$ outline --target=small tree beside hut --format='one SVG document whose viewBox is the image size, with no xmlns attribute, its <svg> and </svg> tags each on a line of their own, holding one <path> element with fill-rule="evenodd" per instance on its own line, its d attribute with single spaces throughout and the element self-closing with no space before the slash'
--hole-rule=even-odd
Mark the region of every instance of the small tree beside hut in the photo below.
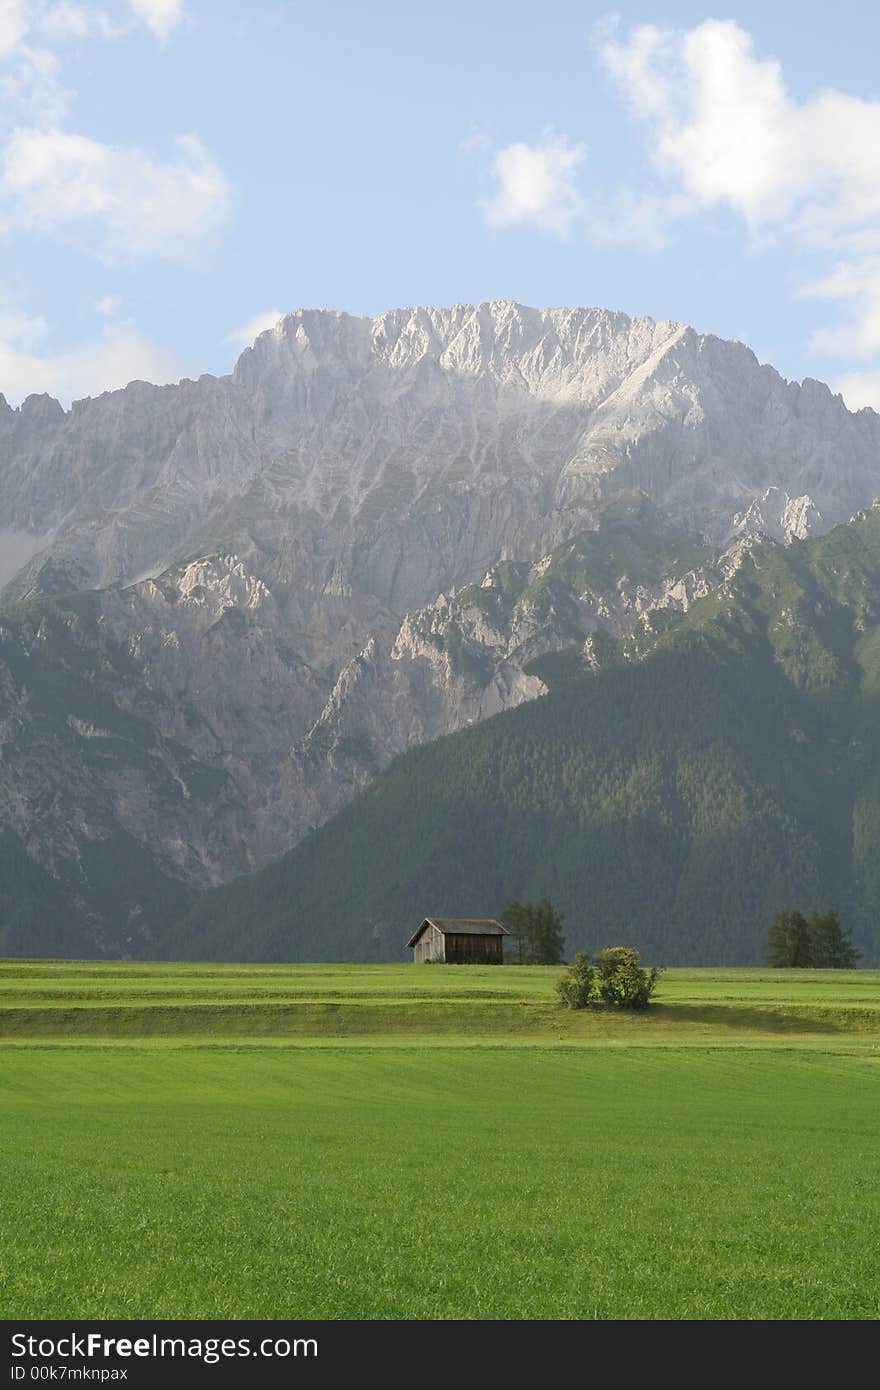
<svg viewBox="0 0 880 1390">
<path fill-rule="evenodd" d="M 563 915 L 550 900 L 545 898 L 535 902 L 528 900 L 511 902 L 500 915 L 500 919 L 512 937 L 512 956 L 514 963 L 529 965 L 554 965 L 562 963 L 565 939 L 562 931 Z"/>
</svg>

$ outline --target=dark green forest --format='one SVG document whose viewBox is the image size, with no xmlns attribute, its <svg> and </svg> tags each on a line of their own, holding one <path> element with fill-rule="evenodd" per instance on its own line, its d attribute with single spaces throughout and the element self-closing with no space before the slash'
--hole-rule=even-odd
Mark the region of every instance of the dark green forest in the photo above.
<svg viewBox="0 0 880 1390">
<path fill-rule="evenodd" d="M 854 523 L 810 541 L 755 547 L 735 575 L 673 623 L 645 624 L 640 640 L 608 644 L 604 667 L 587 671 L 576 650 L 543 666 L 553 688 L 547 697 L 402 756 L 355 803 L 270 868 L 207 894 L 170 930 L 164 948 L 171 955 L 226 959 L 384 959 L 401 955 L 414 920 L 430 915 L 495 915 L 509 899 L 550 897 L 565 913 L 566 952 L 631 942 L 653 963 L 744 964 L 762 960 L 768 924 L 781 905 L 805 910 L 834 903 L 869 965 L 878 962 L 880 896 L 880 512 L 872 511 Z"/>
</svg>

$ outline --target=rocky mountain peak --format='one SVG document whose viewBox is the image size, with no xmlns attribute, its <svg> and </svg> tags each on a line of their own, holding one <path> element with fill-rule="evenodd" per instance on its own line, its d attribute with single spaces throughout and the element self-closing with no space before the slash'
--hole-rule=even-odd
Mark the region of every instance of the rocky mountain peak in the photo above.
<svg viewBox="0 0 880 1390">
<path fill-rule="evenodd" d="M 158 387 L 136 383 L 65 412 L 47 397 L 31 397 L 18 412 L 0 413 L 5 448 L 0 466 L 0 535 L 16 536 L 15 553 L 29 557 L 9 586 L 11 595 L 131 581 L 209 551 L 238 552 L 266 582 L 339 597 L 364 593 L 400 612 L 420 606 L 451 585 L 472 583 L 499 557 L 534 558 L 594 521 L 605 498 L 624 490 L 639 490 L 677 524 L 721 542 L 747 524 L 774 535 L 795 535 L 842 520 L 877 494 L 880 469 L 880 416 L 852 413 L 820 383 L 789 384 L 742 345 L 702 335 L 683 325 L 593 308 L 531 308 L 508 300 L 475 305 L 401 308 L 368 320 L 337 311 L 300 309 L 284 317 L 242 354 L 232 375 Z"/>
</svg>

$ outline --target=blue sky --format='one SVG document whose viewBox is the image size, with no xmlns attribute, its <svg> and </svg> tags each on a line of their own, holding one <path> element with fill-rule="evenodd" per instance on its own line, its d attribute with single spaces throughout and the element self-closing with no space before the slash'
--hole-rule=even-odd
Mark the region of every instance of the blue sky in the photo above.
<svg viewBox="0 0 880 1390">
<path fill-rule="evenodd" d="M 700 5 L 509 3 L 230 3 L 182 0 L 0 0 L 0 388 L 13 403 L 44 388 L 67 400 L 139 377 L 156 380 L 228 370 L 253 329 L 298 306 L 328 306 L 368 315 L 403 304 L 512 298 L 534 305 L 588 304 L 689 321 L 700 329 L 743 339 L 787 376 L 829 379 L 853 406 L 880 402 L 880 13 L 874 4 Z"/>
</svg>

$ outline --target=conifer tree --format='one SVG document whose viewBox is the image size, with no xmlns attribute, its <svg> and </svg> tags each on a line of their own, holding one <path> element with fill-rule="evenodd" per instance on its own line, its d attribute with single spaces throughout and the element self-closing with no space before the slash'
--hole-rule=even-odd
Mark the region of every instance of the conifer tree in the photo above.
<svg viewBox="0 0 880 1390">
<path fill-rule="evenodd" d="M 778 910 L 768 931 L 767 942 L 767 963 L 774 967 L 785 968 L 805 968 L 813 965 L 811 933 L 806 919 L 801 912 Z"/>
<path fill-rule="evenodd" d="M 861 952 L 852 944 L 850 933 L 841 928 L 836 910 L 830 909 L 823 914 L 813 911 L 807 919 L 811 945 L 812 963 L 817 967 L 823 968 L 846 969 L 855 968 Z"/>
</svg>

